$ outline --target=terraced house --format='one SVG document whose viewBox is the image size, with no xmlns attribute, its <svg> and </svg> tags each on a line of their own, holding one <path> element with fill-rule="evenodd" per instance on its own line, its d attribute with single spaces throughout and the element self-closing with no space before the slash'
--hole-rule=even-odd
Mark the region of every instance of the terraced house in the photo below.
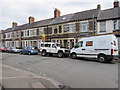
<svg viewBox="0 0 120 90">
<path fill-rule="evenodd" d="M 18 26 L 16 22 L 13 22 L 12 24 L 12 28 L 9 28 L 3 31 L 3 35 L 4 37 L 3 42 L 6 47 L 10 46 L 23 47 L 30 46 L 34 46 L 39 48 L 40 42 L 44 41 L 45 38 L 45 41 L 51 41 L 59 44 L 63 47 L 70 48 L 72 48 L 76 42 L 77 42 L 79 38 L 86 36 L 90 36 L 94 35 L 99 34 L 99 21 L 102 22 L 98 19 L 102 18 L 100 16 L 104 10 L 101 10 L 101 6 L 99 5 L 97 5 L 97 8 L 80 12 L 74 13 L 73 14 L 69 14 L 61 16 L 61 14 L 60 10 L 56 9 L 54 11 L 54 17 L 49 19 L 42 20 L 35 22 L 35 18 L 30 16 L 29 19 L 28 17 L 29 22 L 23 25 Z M 45 35 L 44 39 L 43 39 L 42 35 Z M 116 7 L 114 8 L 118 8 L 120 7 Z M 116 2 L 115 0 L 114 4 Z M 97 22 L 98 20 L 98 24 Z"/>
</svg>

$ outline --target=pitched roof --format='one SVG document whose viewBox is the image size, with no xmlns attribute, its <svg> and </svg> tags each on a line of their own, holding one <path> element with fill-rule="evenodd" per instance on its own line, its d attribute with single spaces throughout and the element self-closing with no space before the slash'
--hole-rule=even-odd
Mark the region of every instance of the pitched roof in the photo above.
<svg viewBox="0 0 120 90">
<path fill-rule="evenodd" d="M 53 19 L 51 23 L 49 24 L 51 25 L 58 24 L 62 23 L 69 22 L 74 15 L 75 14 L 69 14 L 61 16 L 60 16 L 57 18 Z"/>
<path fill-rule="evenodd" d="M 75 13 L 73 17 L 72 17 L 70 21 L 80 20 L 89 19 L 93 18 L 93 16 L 96 17 L 98 17 L 98 12 L 99 14 L 100 9 L 91 9 L 93 10 L 89 10 L 81 12 Z"/>
<path fill-rule="evenodd" d="M 4 31 L 5 32 L 7 32 L 19 30 L 32 29 L 30 28 L 40 27 L 44 26 L 57 24 L 64 23 L 71 21 L 81 20 L 93 18 L 93 14 L 95 18 L 96 16 L 97 18 L 100 9 L 91 9 L 93 10 L 89 10 L 75 13 L 71 14 L 64 15 L 57 18 L 53 18 L 42 20 L 29 24 L 29 23 L 18 26 L 13 28 L 9 28 Z"/>
<path fill-rule="evenodd" d="M 53 18 L 49 18 L 51 19 L 47 19 L 35 22 L 34 25 L 34 27 L 40 27 L 49 25 L 52 21 L 53 20 L 55 19 Z"/>
<path fill-rule="evenodd" d="M 114 8 L 103 10 L 100 11 L 98 18 L 98 20 L 106 20 L 111 19 L 120 18 L 120 7 L 116 8 Z"/>
</svg>

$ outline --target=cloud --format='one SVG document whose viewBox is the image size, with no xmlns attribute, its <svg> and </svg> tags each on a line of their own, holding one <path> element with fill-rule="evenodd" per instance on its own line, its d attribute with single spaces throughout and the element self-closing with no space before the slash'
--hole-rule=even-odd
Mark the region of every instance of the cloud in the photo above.
<svg viewBox="0 0 120 90">
<path fill-rule="evenodd" d="M 105 8 L 112 7 L 113 1 L 114 0 L 90 0 L 92 1 L 84 0 L 2 0 L 0 5 L 0 13 L 3 13 L 1 14 L 0 15 L 0 19 L 1 17 L 0 22 L 0 29 L 5 29 L 11 27 L 11 23 L 15 21 L 18 22 L 19 26 L 20 24 L 24 24 L 28 22 L 28 17 L 31 16 L 35 17 L 36 22 L 37 21 L 50 18 L 53 18 L 54 13 L 53 15 L 54 8 L 57 8 L 62 11 L 61 12 L 62 15 L 78 12 L 86 10 L 93 9 L 97 7 L 97 4 L 101 4 L 103 9 Z"/>
</svg>

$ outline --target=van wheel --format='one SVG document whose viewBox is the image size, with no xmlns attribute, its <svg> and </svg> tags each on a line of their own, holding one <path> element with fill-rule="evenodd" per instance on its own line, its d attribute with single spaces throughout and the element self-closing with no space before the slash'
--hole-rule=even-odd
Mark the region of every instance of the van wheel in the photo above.
<svg viewBox="0 0 120 90">
<path fill-rule="evenodd" d="M 76 59 L 77 57 L 78 56 L 74 53 L 72 53 L 71 56 L 72 59 Z"/>
<path fill-rule="evenodd" d="M 58 57 L 61 58 L 64 56 L 63 53 L 64 52 L 58 52 Z"/>
<path fill-rule="evenodd" d="M 45 50 L 42 51 L 42 56 L 46 56 L 47 54 Z"/>
<path fill-rule="evenodd" d="M 106 56 L 104 55 L 99 55 L 98 60 L 99 58 L 99 62 L 104 63 L 107 61 L 106 58 Z"/>
</svg>

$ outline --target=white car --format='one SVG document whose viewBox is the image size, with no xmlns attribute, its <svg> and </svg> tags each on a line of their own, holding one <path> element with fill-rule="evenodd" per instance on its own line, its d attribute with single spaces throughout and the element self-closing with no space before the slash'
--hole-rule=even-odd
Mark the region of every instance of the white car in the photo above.
<svg viewBox="0 0 120 90">
<path fill-rule="evenodd" d="M 59 47 L 56 43 L 52 42 L 41 42 L 40 45 L 40 49 L 39 49 L 42 54 L 42 56 L 46 56 L 48 53 L 51 57 L 53 54 L 57 54 L 59 56 L 57 57 L 61 57 L 60 58 L 65 56 L 69 56 L 69 51 L 71 50 Z"/>
<path fill-rule="evenodd" d="M 71 50 L 70 52 L 70 56 L 74 59 L 78 57 L 87 58 L 93 58 L 97 59 L 101 62 L 109 62 L 115 59 L 118 59 L 118 43 L 117 38 L 113 35 L 99 35 L 101 36 L 96 36 L 81 38 L 77 43 Z"/>
</svg>

